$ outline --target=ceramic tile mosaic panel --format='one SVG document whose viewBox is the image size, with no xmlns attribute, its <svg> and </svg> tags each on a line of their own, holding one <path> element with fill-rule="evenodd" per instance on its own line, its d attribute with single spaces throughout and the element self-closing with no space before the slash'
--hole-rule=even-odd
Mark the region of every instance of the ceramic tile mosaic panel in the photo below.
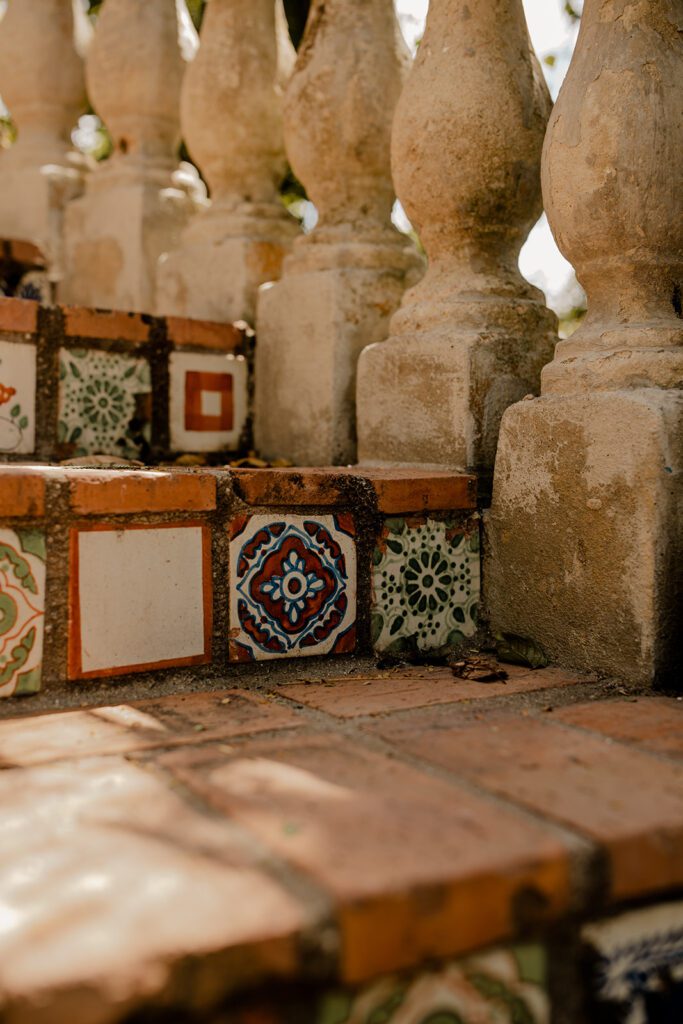
<svg viewBox="0 0 683 1024">
<path fill-rule="evenodd" d="M 355 528 L 350 514 L 341 514 L 334 516 L 244 516 L 233 521 L 230 530 L 230 645 L 232 660 L 259 660 L 279 657 L 347 653 L 355 648 L 356 598 L 356 571 Z"/>
<path fill-rule="evenodd" d="M 71 530 L 69 657 L 70 678 L 81 678 L 113 675 L 140 670 L 207 663 L 211 658 L 212 612 L 211 546 L 209 526 L 198 523 L 121 527 L 99 525 L 76 528 Z"/>
<path fill-rule="evenodd" d="M 44 624 L 46 567 L 45 539 L 41 532 L 0 529 L 0 697 L 37 692 L 40 688 L 41 677 Z"/>
<path fill-rule="evenodd" d="M 395 978 L 386 978 L 354 995 L 341 993 L 324 1000 L 314 1024 L 367 1024 L 374 1021 L 383 1024 L 507 1024 L 550 1024 L 549 1002 L 545 989 L 545 955 L 542 947 L 525 947 L 518 950 L 497 950 L 401 981 Z"/>
<path fill-rule="evenodd" d="M 36 348 L 32 345 L 5 341 L 0 341 L 0 454 L 29 454 L 34 452 L 35 445 Z"/>
<path fill-rule="evenodd" d="M 206 355 L 187 352 L 175 352 L 170 355 L 170 435 L 172 450 L 203 452 L 237 448 L 247 415 L 247 363 L 243 356 L 223 355 Z"/>
<path fill-rule="evenodd" d="M 590 1019 L 611 1024 L 679 1024 L 683 1019 L 683 902 L 675 902 L 632 912 L 584 928 L 582 937 L 587 949 L 588 989 L 591 995 Z"/>
<path fill-rule="evenodd" d="M 411 651 L 432 652 L 456 646 L 476 631 L 480 585 L 479 526 L 476 516 L 465 521 L 461 518 L 445 516 L 441 518 L 423 517 L 390 518 L 386 522 L 373 556 L 373 591 L 372 634 L 376 650 L 399 654 Z"/>
<path fill-rule="evenodd" d="M 136 458 L 143 454 L 150 441 L 151 383 L 149 362 L 142 358 L 92 349 L 61 349 L 60 356 L 59 410 L 58 442 L 72 456 L 96 454 L 117 455 L 127 459 Z"/>
</svg>

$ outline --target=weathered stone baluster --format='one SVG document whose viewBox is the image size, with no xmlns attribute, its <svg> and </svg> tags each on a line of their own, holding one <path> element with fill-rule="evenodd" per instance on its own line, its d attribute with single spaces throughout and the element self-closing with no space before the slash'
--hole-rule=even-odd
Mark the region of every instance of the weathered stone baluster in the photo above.
<svg viewBox="0 0 683 1024">
<path fill-rule="evenodd" d="M 88 178 L 86 194 L 71 204 L 66 217 L 65 239 L 67 274 L 60 296 L 67 302 L 151 312 L 154 306 L 156 266 L 159 256 L 174 245 L 194 205 L 187 193 L 172 186 L 180 135 L 179 120 L 180 90 L 184 66 L 179 45 L 180 26 L 175 0 L 105 0 L 86 62 L 86 77 L 91 103 L 110 131 L 115 152 Z"/>
<path fill-rule="evenodd" d="M 544 151 L 543 185 L 549 220 L 562 252 L 572 261 L 588 296 L 588 315 L 576 334 L 558 344 L 555 359 L 543 372 L 542 398 L 510 408 L 503 421 L 496 469 L 490 535 L 489 601 L 495 625 L 537 639 L 554 659 L 582 668 L 601 669 L 627 680 L 680 683 L 681 596 L 683 592 L 683 326 L 681 300 L 683 285 L 683 118 L 683 10 L 679 0 L 586 0 L 576 52 L 553 114 Z"/>
<path fill-rule="evenodd" d="M 411 244 L 392 227 L 390 217 L 394 194 L 390 174 L 390 127 L 408 58 L 390 0 L 314 0 L 296 65 L 285 98 L 285 141 L 292 166 L 319 211 L 319 223 L 311 234 L 297 240 L 280 282 L 262 290 L 259 300 L 255 422 L 257 443 L 265 454 L 286 456 L 304 464 L 348 462 L 355 457 L 355 377 L 358 354 L 367 343 L 386 337 L 389 318 L 397 307 L 409 277 L 421 272 L 421 263 Z"/>
<path fill-rule="evenodd" d="M 397 192 L 426 249 L 430 268 L 421 283 L 408 294 L 392 322 L 389 341 L 365 350 L 359 364 L 358 410 L 359 458 L 368 462 L 435 464 L 492 469 L 500 420 L 504 408 L 527 393 L 538 391 L 540 370 L 551 354 L 555 336 L 555 317 L 545 308 L 541 294 L 521 278 L 517 264 L 520 247 L 541 211 L 540 156 L 550 102 L 539 66 L 531 50 L 521 0 L 431 0 L 425 34 L 396 112 L 392 143 L 392 165 Z"/>
<path fill-rule="evenodd" d="M 0 237 L 30 241 L 37 245 L 51 262 L 57 245 L 54 235 L 53 185 L 66 199 L 82 187 L 81 163 L 75 158 L 70 134 L 86 101 L 82 53 L 89 37 L 89 28 L 80 0 L 33 0 L 29 3 L 12 0 L 0 25 L 0 91 L 17 127 L 18 139 L 9 149 L 0 151 Z"/>
<path fill-rule="evenodd" d="M 160 313 L 202 317 L 219 321 L 254 320 L 258 286 L 280 276 L 282 260 L 298 228 L 279 200 L 277 190 L 286 168 L 282 135 L 282 64 L 293 63 L 292 47 L 283 24 L 277 32 L 275 0 L 211 0 L 204 17 L 199 53 L 187 71 L 183 86 L 181 107 L 183 135 L 192 157 L 198 162 L 211 190 L 211 206 L 188 226 L 178 249 L 161 259 L 158 272 L 158 309 Z"/>
</svg>

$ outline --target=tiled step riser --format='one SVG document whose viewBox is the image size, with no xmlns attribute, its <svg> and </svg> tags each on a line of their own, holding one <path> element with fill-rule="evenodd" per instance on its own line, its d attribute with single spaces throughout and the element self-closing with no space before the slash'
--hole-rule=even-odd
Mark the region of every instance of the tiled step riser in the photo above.
<svg viewBox="0 0 683 1024">
<path fill-rule="evenodd" d="M 8 468 L 0 472 L 0 593 L 5 629 L 0 638 L 0 695 L 9 696 L 61 684 L 153 672 L 203 678 L 225 671 L 231 664 L 287 658 L 381 651 L 452 649 L 475 632 L 479 589 L 478 518 L 472 507 L 388 516 L 387 504 L 369 479 L 342 473 L 335 490 L 292 493 L 284 507 L 265 484 L 271 473 L 255 484 L 252 473 L 218 471 L 162 473 Z M 459 496 L 452 504 L 473 504 L 472 498 Z"/>
<path fill-rule="evenodd" d="M 246 449 L 250 439 L 249 395 L 253 340 L 246 330 L 230 325 L 63 307 L 47 308 L 26 300 L 0 299 L 0 461 L 35 460 L 55 461 L 95 454 L 152 462 L 185 452 L 229 454 Z"/>
</svg>

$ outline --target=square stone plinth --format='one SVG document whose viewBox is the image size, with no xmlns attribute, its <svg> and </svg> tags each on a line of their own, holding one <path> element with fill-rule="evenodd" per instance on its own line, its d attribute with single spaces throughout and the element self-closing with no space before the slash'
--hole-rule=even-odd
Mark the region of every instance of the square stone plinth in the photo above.
<svg viewBox="0 0 683 1024">
<path fill-rule="evenodd" d="M 513 406 L 503 417 L 489 524 L 485 573 L 489 610 L 494 629 L 529 637 L 542 645 L 552 660 L 576 668 L 600 670 L 635 683 L 680 684 L 680 646 L 682 553 L 681 488 L 683 425 L 683 394 L 652 389 L 551 396 Z"/>
</svg>

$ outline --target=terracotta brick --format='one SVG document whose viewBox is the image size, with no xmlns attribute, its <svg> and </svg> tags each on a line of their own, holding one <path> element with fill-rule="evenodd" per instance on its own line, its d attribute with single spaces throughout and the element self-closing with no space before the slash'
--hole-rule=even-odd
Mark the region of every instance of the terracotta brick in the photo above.
<svg viewBox="0 0 683 1024">
<path fill-rule="evenodd" d="M 373 488 L 379 511 L 388 514 L 431 511 L 468 510 L 476 507 L 476 479 L 468 475 L 443 472 L 420 472 L 412 470 L 368 470 L 357 467 L 308 468 L 297 467 L 254 470 L 234 470 L 237 493 L 248 503 L 254 505 L 288 506 L 313 505 L 329 506 L 356 499 L 350 485 L 353 478 L 365 481 Z"/>
<path fill-rule="evenodd" d="M 297 469 L 231 469 L 237 495 L 250 505 L 263 505 L 279 507 L 296 507 L 308 505 L 333 506 L 344 500 L 348 474 L 340 469 L 295 468 Z"/>
<path fill-rule="evenodd" d="M 70 483 L 70 500 L 72 508 L 75 512 L 88 515 L 183 511 L 190 512 L 214 510 L 216 506 L 216 481 L 214 475 L 199 473 L 169 473 L 83 470 L 74 469 L 67 472 Z"/>
<path fill-rule="evenodd" d="M 0 865 L 0 893 L 11 911 L 0 934 L 0 988 L 3 998 L 3 1020 L 104 1022 L 124 1019 L 144 1002 L 172 994 L 179 1001 L 220 1001 L 238 984 L 264 976 L 291 975 L 299 968 L 299 936 L 308 921 L 308 911 L 277 882 L 259 868 L 254 855 L 227 824 L 201 811 L 172 787 L 166 779 L 121 758 L 98 758 L 0 773 L 0 803 L 11 828 L 3 830 L 3 855 Z"/>
<path fill-rule="evenodd" d="M 475 509 L 477 505 L 476 477 L 466 474 L 441 471 L 426 472 L 413 469 L 363 470 L 359 473 L 374 486 L 379 510 L 386 514 L 413 513 L 436 511 L 467 510 Z"/>
<path fill-rule="evenodd" d="M 27 241 L 13 240 L 9 242 L 9 252 L 11 259 L 19 263 L 40 267 L 46 266 L 46 259 L 42 251 L 34 244 Z"/>
<path fill-rule="evenodd" d="M 615 900 L 643 896 L 683 884 L 683 768 L 612 743 L 605 739 L 513 712 L 490 712 L 483 721 L 457 719 L 449 709 L 441 709 L 382 722 L 369 727 L 401 750 L 415 754 L 574 829 L 600 844 L 608 854 L 611 881 L 610 894 Z"/>
<path fill-rule="evenodd" d="M 174 344 L 180 346 L 193 345 L 219 351 L 232 352 L 242 347 L 246 336 L 245 331 L 237 325 L 176 317 L 166 317 L 168 340 Z"/>
<path fill-rule="evenodd" d="M 350 718 L 367 715 L 374 715 L 434 705 L 474 701 L 485 701 L 494 698 L 526 693 L 548 688 L 572 685 L 582 681 L 578 675 L 560 670 L 550 669 L 533 672 L 527 671 L 500 683 L 484 684 L 457 678 L 448 670 L 426 675 L 400 676 L 383 673 L 375 677 L 342 679 L 320 683 L 297 683 L 285 684 L 275 689 L 281 696 L 302 703 L 340 718 Z"/>
<path fill-rule="evenodd" d="M 148 341 L 150 328 L 149 324 L 141 314 L 118 311 L 101 310 L 82 307 L 69 307 L 62 307 L 64 317 L 64 332 L 67 337 L 84 337 L 96 339 L 117 340 L 139 343 Z"/>
<path fill-rule="evenodd" d="M 415 965 L 430 957 L 455 954 L 507 937 L 515 931 L 515 906 L 528 897 L 546 918 L 562 913 L 570 903 L 569 850 L 554 833 L 513 811 L 367 750 L 346 738 L 320 734 L 287 741 L 248 742 L 231 756 L 218 755 L 208 748 L 165 755 L 161 763 L 205 800 L 252 832 L 331 895 L 336 905 L 342 940 L 342 976 L 355 982 L 379 973 Z"/>
<path fill-rule="evenodd" d="M 614 739 L 628 742 L 657 753 L 683 757 L 683 702 L 672 698 L 648 698 L 603 701 L 587 704 L 579 704 L 560 709 L 553 713 L 553 719 L 601 733 Z"/>
<path fill-rule="evenodd" d="M 26 467 L 1 466 L 0 471 L 0 517 L 43 516 L 45 511 L 45 477 L 37 470 Z"/>
<path fill-rule="evenodd" d="M 0 297 L 0 331 L 22 333 L 35 333 L 37 326 L 37 320 L 39 308 L 39 304 L 34 301 L 16 298 Z"/>
<path fill-rule="evenodd" d="M 227 690 L 209 693 L 178 695 L 122 705 L 0 721 L 0 769 L 35 765 L 54 761 L 98 755 L 131 753 L 159 748 L 174 747 L 293 727 L 302 722 L 293 711 L 273 701 L 241 691 Z"/>
</svg>

